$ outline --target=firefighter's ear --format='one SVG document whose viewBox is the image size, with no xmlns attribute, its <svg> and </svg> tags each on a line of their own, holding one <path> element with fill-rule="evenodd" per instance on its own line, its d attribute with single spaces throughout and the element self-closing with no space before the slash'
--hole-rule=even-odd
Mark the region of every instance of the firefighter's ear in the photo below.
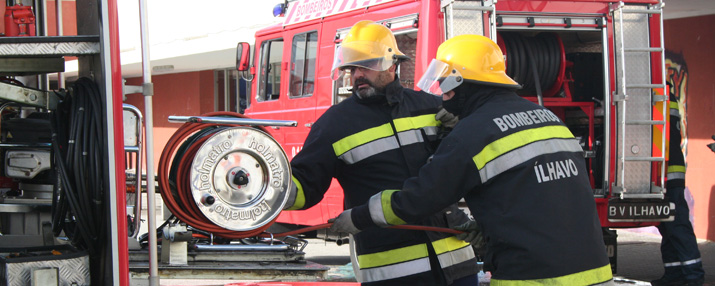
<svg viewBox="0 0 715 286">
<path fill-rule="evenodd" d="M 390 72 L 396 72 L 398 66 L 397 64 L 393 64 L 388 70 Z"/>
</svg>

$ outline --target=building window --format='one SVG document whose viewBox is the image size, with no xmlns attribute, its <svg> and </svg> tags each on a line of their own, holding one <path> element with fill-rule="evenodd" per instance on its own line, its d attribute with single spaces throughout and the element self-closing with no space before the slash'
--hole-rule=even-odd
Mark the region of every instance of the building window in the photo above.
<svg viewBox="0 0 715 286">
<path fill-rule="evenodd" d="M 277 100 L 279 98 L 283 44 L 283 39 L 275 39 L 266 41 L 261 44 L 259 73 L 258 82 L 259 86 L 258 88 L 257 101 L 261 102 L 262 101 Z"/>
<path fill-rule="evenodd" d="M 294 36 L 292 44 L 292 50 L 290 74 L 289 96 L 292 98 L 310 96 L 313 94 L 315 82 L 315 68 L 317 49 L 317 31 L 314 31 L 306 33 L 300 34 Z"/>
<path fill-rule="evenodd" d="M 226 69 L 222 70 L 214 70 L 214 92 L 214 111 L 228 111 L 240 113 L 242 114 L 247 107 L 248 101 L 248 96 L 250 87 L 250 83 L 241 78 L 235 69 Z"/>
</svg>

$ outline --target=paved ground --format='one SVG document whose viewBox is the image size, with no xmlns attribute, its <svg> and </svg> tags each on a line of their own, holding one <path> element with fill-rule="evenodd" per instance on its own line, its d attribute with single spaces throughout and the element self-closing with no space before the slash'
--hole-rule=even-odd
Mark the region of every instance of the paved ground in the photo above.
<svg viewBox="0 0 715 286">
<path fill-rule="evenodd" d="M 647 228 L 634 231 L 618 231 L 618 269 L 616 275 L 636 280 L 649 281 L 659 278 L 663 273 L 662 262 L 660 256 L 660 236 L 652 233 L 658 233 L 654 228 Z M 705 285 L 715 285 L 715 242 L 700 240 L 698 244 L 701 254 L 702 261 L 705 271 Z"/>
<path fill-rule="evenodd" d="M 618 257 L 616 278 L 620 285 L 650 285 L 646 282 L 659 278 L 663 273 L 662 262 L 660 256 L 660 237 L 654 227 L 632 230 L 618 230 L 618 246 L 617 253 Z M 334 268 L 330 273 L 335 277 L 343 274 L 344 268 L 339 267 L 349 263 L 347 246 L 337 246 L 333 243 L 328 243 L 317 240 L 311 242 L 306 250 L 307 255 L 306 259 L 325 265 L 329 265 Z M 706 274 L 705 284 L 715 286 L 715 242 L 702 240 L 698 242 Z"/>
<path fill-rule="evenodd" d="M 663 269 L 659 251 L 660 237 L 654 228 L 645 228 L 632 231 L 624 230 L 618 230 L 618 247 L 617 251 L 618 259 L 616 281 L 618 285 L 650 285 L 649 281 L 659 278 L 663 274 Z M 327 242 L 320 240 L 310 239 L 305 251 L 307 260 L 330 267 L 331 269 L 328 273 L 328 279 L 335 282 L 344 281 L 354 281 L 349 256 L 349 249 L 347 245 L 338 246 L 333 242 Z M 698 241 L 706 273 L 705 284 L 715 286 L 715 242 L 705 241 Z M 239 282 L 235 280 L 205 280 L 195 281 L 162 279 L 161 285 L 223 285 Z"/>
</svg>

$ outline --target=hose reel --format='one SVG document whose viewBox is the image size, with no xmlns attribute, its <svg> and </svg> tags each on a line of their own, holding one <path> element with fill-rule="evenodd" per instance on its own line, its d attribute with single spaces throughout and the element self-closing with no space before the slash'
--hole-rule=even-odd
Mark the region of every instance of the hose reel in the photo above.
<svg viewBox="0 0 715 286">
<path fill-rule="evenodd" d="M 170 120 L 187 122 L 177 130 L 166 145 L 159 162 L 159 188 L 165 203 L 171 212 L 180 220 L 195 228 L 228 238 L 244 238 L 257 236 L 270 226 L 280 213 L 288 198 L 287 194 L 292 182 L 289 161 L 286 154 L 279 144 L 261 125 L 296 126 L 294 121 L 273 121 L 248 119 L 237 113 L 217 112 L 204 115 L 222 117 L 170 117 Z"/>
<path fill-rule="evenodd" d="M 566 58 L 563 43 L 558 34 L 549 32 L 543 32 L 531 37 L 514 32 L 500 32 L 497 43 L 506 57 L 506 74 L 523 86 L 517 93 L 524 96 L 534 96 L 553 97 L 559 92 L 565 81 Z"/>
<path fill-rule="evenodd" d="M 265 225 L 277 217 L 287 200 L 287 192 L 291 180 L 288 159 L 280 146 L 270 135 L 251 127 L 230 127 L 215 133 L 198 148 L 191 166 L 190 174 L 192 195 L 199 209 L 211 222 L 226 229 L 238 231 L 250 231 Z"/>
</svg>

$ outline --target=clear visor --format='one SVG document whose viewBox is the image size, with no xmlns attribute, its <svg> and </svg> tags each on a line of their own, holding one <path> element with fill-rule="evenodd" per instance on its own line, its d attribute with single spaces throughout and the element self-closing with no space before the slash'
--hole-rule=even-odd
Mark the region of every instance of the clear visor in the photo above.
<svg viewBox="0 0 715 286">
<path fill-rule="evenodd" d="M 341 45 L 336 50 L 333 63 L 331 70 L 331 80 L 337 80 L 344 75 L 343 69 L 350 67 L 359 67 L 377 71 L 383 71 L 388 69 L 394 62 L 395 51 L 391 48 L 380 43 L 365 41 L 357 41 Z"/>
<path fill-rule="evenodd" d="M 463 81 L 461 74 L 455 69 L 454 69 L 448 64 L 434 58 L 417 84 L 420 89 L 431 94 L 440 96 L 445 93 L 459 86 Z"/>
</svg>

